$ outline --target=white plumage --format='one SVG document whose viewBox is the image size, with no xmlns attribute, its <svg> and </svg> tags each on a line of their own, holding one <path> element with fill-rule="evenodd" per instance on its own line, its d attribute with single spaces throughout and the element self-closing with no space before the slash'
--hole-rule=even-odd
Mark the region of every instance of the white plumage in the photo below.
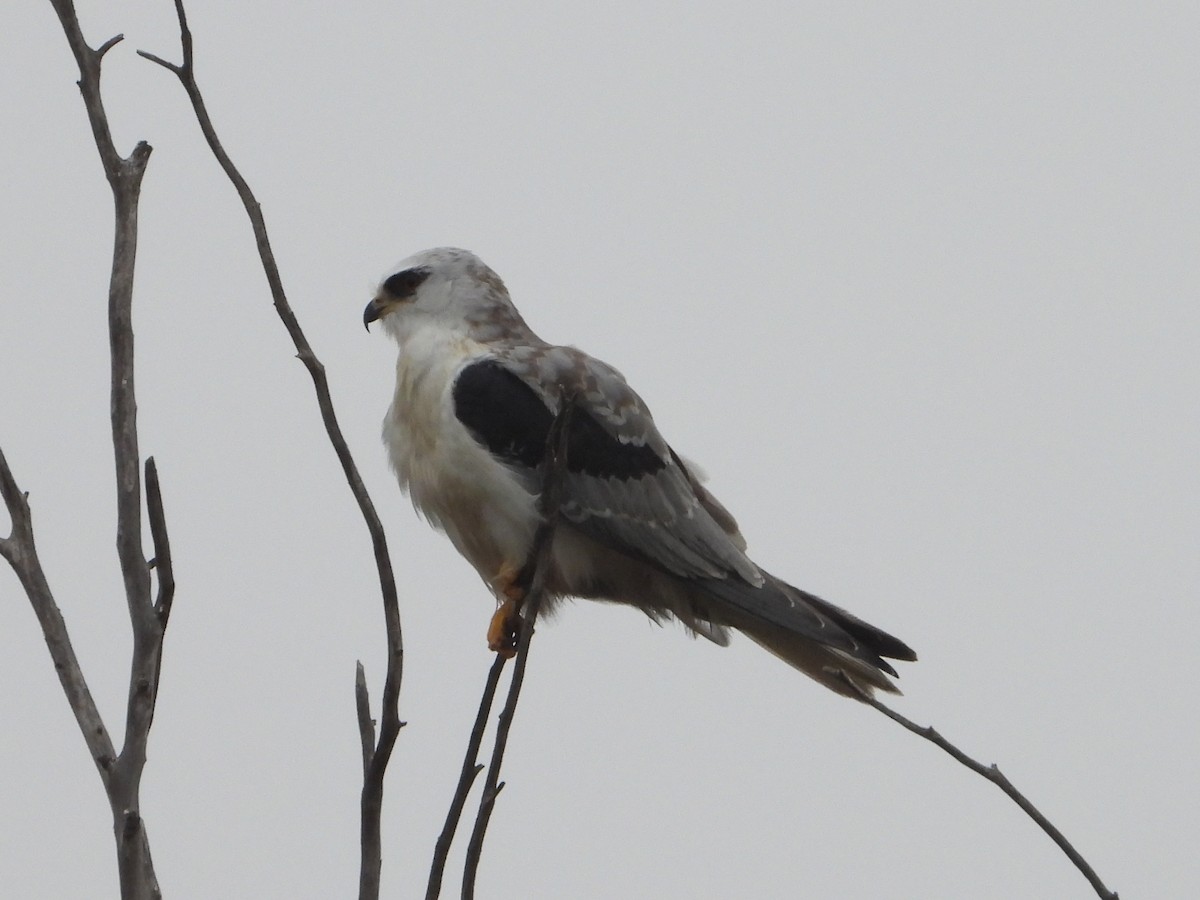
<svg viewBox="0 0 1200 900">
<path fill-rule="evenodd" d="M 515 308 L 501 279 L 471 252 L 440 247 L 409 257 L 384 281 L 363 315 L 367 324 L 378 319 L 399 345 L 396 394 L 384 422 L 384 441 L 401 486 L 419 511 L 449 538 L 501 600 L 512 595 L 513 579 L 525 562 L 539 519 L 537 500 L 546 435 L 563 398 L 576 397 L 560 521 L 552 548 L 547 601 L 573 596 L 632 604 L 656 619 L 674 617 L 699 634 L 724 645 L 732 626 L 830 688 L 853 697 L 847 678 L 862 690 L 897 690 L 886 675 L 896 673 L 882 657 L 916 659 L 907 645 L 852 615 L 761 570 L 748 557 L 736 522 L 660 435 L 645 404 L 615 369 L 573 348 L 546 344 L 531 331 Z"/>
<path fill-rule="evenodd" d="M 467 431 L 455 416 L 451 387 L 460 368 L 487 355 L 488 349 L 476 342 L 427 325 L 405 336 L 395 333 L 403 348 L 398 360 L 396 393 L 383 424 L 383 438 L 394 472 L 416 508 L 434 525 L 445 532 L 458 550 L 495 590 L 494 578 L 509 564 L 524 559 L 538 522 L 537 497 L 513 476 L 509 467 L 497 459 Z M 385 320 L 385 327 L 401 317 L 394 315 Z"/>
</svg>

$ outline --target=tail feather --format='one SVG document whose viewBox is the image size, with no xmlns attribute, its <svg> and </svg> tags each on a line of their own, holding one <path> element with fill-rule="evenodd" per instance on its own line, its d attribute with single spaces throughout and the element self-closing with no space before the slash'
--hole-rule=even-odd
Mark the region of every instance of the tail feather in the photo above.
<svg viewBox="0 0 1200 900">
<path fill-rule="evenodd" d="M 821 598 L 787 584 L 781 583 L 785 590 L 800 596 L 804 601 L 834 619 L 842 629 L 869 647 L 880 656 L 903 661 L 917 661 L 917 655 L 906 643 L 890 634 L 860 619 L 851 613 Z"/>
<path fill-rule="evenodd" d="M 790 665 L 839 694 L 861 700 L 860 692 L 870 696 L 874 689 L 899 694 L 899 690 L 887 676 L 898 677 L 896 671 L 883 657 L 914 662 L 917 654 L 902 641 L 833 604 L 790 585 L 764 572 L 766 580 L 761 589 L 730 579 L 705 583 L 706 591 L 723 601 L 721 621 L 734 627 Z"/>
<path fill-rule="evenodd" d="M 818 644 L 807 638 L 769 626 L 759 628 L 751 627 L 739 629 L 749 638 L 794 668 L 837 693 L 855 699 L 862 699 L 861 693 L 871 697 L 875 689 L 899 695 L 900 690 L 879 667 L 839 650 Z"/>
</svg>

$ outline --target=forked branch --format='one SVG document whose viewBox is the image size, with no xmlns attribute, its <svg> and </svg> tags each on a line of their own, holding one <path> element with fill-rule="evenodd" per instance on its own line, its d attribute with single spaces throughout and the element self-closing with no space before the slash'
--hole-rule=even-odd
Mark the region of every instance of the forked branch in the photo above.
<svg viewBox="0 0 1200 900">
<path fill-rule="evenodd" d="M 478 761 L 479 752 L 501 675 L 507 661 L 507 655 L 497 652 L 486 680 L 476 718 L 471 731 L 455 791 L 441 832 L 436 843 L 427 886 L 426 900 L 435 900 L 439 897 L 445 868 L 456 831 L 469 794 L 477 776 L 485 768 Z"/>
<path fill-rule="evenodd" d="M 27 497 L 17 484 L 2 450 L 0 448 L 0 491 L 12 521 L 10 537 L 0 540 L 0 553 L 13 569 L 24 589 L 40 625 L 62 687 L 95 764 L 107 790 L 116 757 L 114 746 L 93 699 L 70 640 L 66 625 L 49 586 L 36 550 L 31 513 Z"/>
<path fill-rule="evenodd" d="M 516 661 L 505 704 L 500 714 L 493 749 L 465 859 L 461 896 L 466 900 L 473 898 L 484 839 L 497 798 L 504 785 L 498 779 L 523 682 L 536 621 L 545 593 L 546 580 L 550 571 L 553 540 L 558 521 L 567 470 L 570 427 L 576 404 L 574 396 L 565 396 L 547 436 L 539 506 L 541 520 L 517 583 L 526 588 Z M 479 770 L 477 754 L 504 661 L 503 657 L 498 657 L 489 674 L 450 811 L 435 851 L 426 898 L 432 900 L 438 896 L 447 855 L 468 793 Z"/>
<path fill-rule="evenodd" d="M 93 136 L 113 196 L 115 219 L 113 258 L 108 293 L 108 320 L 110 347 L 110 411 L 117 493 L 116 544 L 133 636 L 123 748 L 116 754 L 73 651 L 69 635 L 37 556 L 28 498 L 20 491 L 4 457 L 0 453 L 0 488 L 12 522 L 11 536 L 0 543 L 0 551 L 15 571 L 37 615 L 63 688 L 102 779 L 112 812 L 122 898 L 158 898 L 160 894 L 140 810 L 140 782 L 158 687 L 165 618 L 158 616 L 151 598 L 151 567 L 144 555 L 142 537 L 141 461 L 138 446 L 132 318 L 132 292 L 137 241 L 140 186 L 152 148 L 144 142 L 138 143 L 127 158 L 120 155 L 113 141 L 100 90 L 101 65 L 106 53 L 122 39 L 119 34 L 93 49 L 84 39 L 72 0 L 51 0 L 80 72 L 79 86 Z M 168 548 L 166 525 L 155 476 L 150 514 L 156 547 Z M 160 595 L 168 599 L 174 588 L 168 549 L 162 552 L 166 581 L 160 580 Z"/>
</svg>

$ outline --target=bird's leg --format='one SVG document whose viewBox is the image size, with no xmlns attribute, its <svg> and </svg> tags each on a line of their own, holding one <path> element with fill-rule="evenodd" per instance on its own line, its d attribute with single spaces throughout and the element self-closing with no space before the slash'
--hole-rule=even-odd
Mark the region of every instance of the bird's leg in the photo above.
<svg viewBox="0 0 1200 900">
<path fill-rule="evenodd" d="M 521 570 L 505 563 L 492 581 L 498 593 L 504 597 L 490 621 L 487 634 L 489 648 L 507 658 L 515 657 L 521 621 L 519 609 L 525 597 L 526 589 L 522 582 Z"/>
</svg>

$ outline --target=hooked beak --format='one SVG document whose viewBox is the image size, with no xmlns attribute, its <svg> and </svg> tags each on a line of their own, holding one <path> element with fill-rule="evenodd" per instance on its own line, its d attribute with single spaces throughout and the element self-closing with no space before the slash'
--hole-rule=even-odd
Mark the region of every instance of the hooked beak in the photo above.
<svg viewBox="0 0 1200 900">
<path fill-rule="evenodd" d="M 364 309 L 363 318 L 364 326 L 369 333 L 369 325 L 383 316 L 387 310 L 387 302 L 382 298 L 377 296 L 370 301 Z"/>
</svg>

